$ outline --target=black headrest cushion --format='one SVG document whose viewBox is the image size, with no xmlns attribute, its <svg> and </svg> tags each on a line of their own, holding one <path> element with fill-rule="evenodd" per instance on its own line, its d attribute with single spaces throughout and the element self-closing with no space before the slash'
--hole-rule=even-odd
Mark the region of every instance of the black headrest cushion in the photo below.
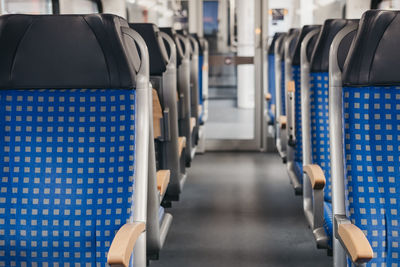
<svg viewBox="0 0 400 267">
<path fill-rule="evenodd" d="M 140 34 L 145 41 L 148 48 L 150 60 L 150 75 L 162 75 L 162 73 L 166 71 L 166 67 L 168 59 L 168 55 L 164 45 L 163 41 L 159 35 L 159 30 L 157 26 L 151 23 L 133 23 L 128 25 Z"/>
<path fill-rule="evenodd" d="M 140 58 L 134 42 L 130 41 L 128 45 L 124 40 L 126 36 L 126 28 L 130 31 L 127 22 L 119 17 L 107 14 L 95 14 L 91 15 L 6 15 L 0 17 L 0 89 L 35 89 L 105 88 L 134 88 L 136 72 L 140 66 Z"/>
<path fill-rule="evenodd" d="M 346 86 L 360 86 L 383 85 L 400 85 L 400 17 L 400 11 L 392 11 L 372 10 L 365 13 L 360 21 L 359 27 L 355 38 L 350 48 L 343 70 L 343 84 Z"/>
<path fill-rule="evenodd" d="M 184 56 L 182 52 L 181 45 L 181 44 L 178 38 L 177 39 L 177 34 L 175 30 L 173 28 L 169 27 L 163 27 L 158 29 L 162 30 L 161 31 L 169 35 L 174 41 L 176 46 L 177 54 L 177 64 L 178 66 L 181 65 L 182 60 Z M 170 47 L 168 46 L 166 46 L 168 54 L 170 54 Z"/>
<path fill-rule="evenodd" d="M 325 21 L 325 22 L 318 37 L 311 59 L 311 72 L 329 72 L 329 52 L 331 44 L 336 34 L 346 26 L 354 23 L 358 23 L 358 20 L 334 19 L 329 19 Z"/>
<path fill-rule="evenodd" d="M 310 32 L 314 30 L 322 28 L 321 27 L 321 25 L 305 25 L 301 30 L 296 45 L 294 53 L 292 59 L 292 65 L 300 65 L 300 64 L 301 44 L 306 35 Z"/>
<path fill-rule="evenodd" d="M 270 45 L 268 49 L 268 54 L 272 55 L 273 54 L 275 53 L 275 44 L 278 38 L 284 34 L 286 33 L 283 32 L 276 32 L 274 35 Z"/>
</svg>

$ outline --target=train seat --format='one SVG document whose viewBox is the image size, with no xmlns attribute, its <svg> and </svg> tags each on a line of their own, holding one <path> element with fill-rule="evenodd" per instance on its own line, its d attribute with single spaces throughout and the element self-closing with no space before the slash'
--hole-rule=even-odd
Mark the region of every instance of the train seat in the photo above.
<svg viewBox="0 0 400 267">
<path fill-rule="evenodd" d="M 276 103 L 275 80 L 275 45 L 279 37 L 283 35 L 285 33 L 281 32 L 277 32 L 274 36 L 268 49 L 268 82 L 267 95 L 265 96 L 267 103 L 267 105 L 268 125 L 274 125 L 275 123 L 275 115 Z M 274 132 L 272 135 L 275 136 Z"/>
<path fill-rule="evenodd" d="M 179 102 L 178 106 L 179 126 L 179 135 L 185 137 L 187 144 L 185 150 L 185 163 L 186 167 L 190 167 L 192 159 L 193 149 L 193 133 L 191 130 L 191 98 L 190 61 L 191 51 L 191 47 L 189 39 L 182 35 L 177 33 L 176 31 L 171 28 L 160 28 L 160 30 L 164 32 L 170 36 L 174 41 L 176 46 L 177 54 L 177 78 Z M 182 185 L 185 183 L 183 181 Z"/>
<path fill-rule="evenodd" d="M 76 15 L 54 16 L 6 15 L 0 17 L 1 28 L 0 43 L 2 60 L 0 70 L 0 127 L 2 142 L 0 149 L 1 164 L 0 195 L 0 266 L 55 266 L 59 265 L 112 266 L 128 266 L 134 261 L 136 266 L 146 266 L 145 244 L 146 240 L 147 158 L 149 126 L 148 119 L 148 84 L 139 81 L 146 71 L 142 66 L 137 49 L 130 36 L 132 32 L 125 20 L 113 15 Z M 134 256 L 130 258 L 134 247 Z"/>
<path fill-rule="evenodd" d="M 286 134 L 282 134 L 286 128 L 286 120 L 285 113 L 284 102 L 281 95 L 285 87 L 284 82 L 285 71 L 284 66 L 284 44 L 285 40 L 288 35 L 287 33 L 280 35 L 276 41 L 274 49 L 275 53 L 275 68 L 275 94 L 276 100 L 275 123 L 275 135 L 276 147 L 278 152 L 284 163 L 286 163 L 286 145 L 287 141 L 286 138 Z"/>
<path fill-rule="evenodd" d="M 331 45 L 335 37 L 341 30 L 347 26 L 358 25 L 358 20 L 332 19 L 326 20 L 321 30 L 315 45 L 310 64 L 310 85 L 304 87 L 305 97 L 310 99 L 306 109 L 309 117 L 306 117 L 302 126 L 303 134 L 308 141 L 306 143 L 309 147 L 303 151 L 309 155 L 303 154 L 310 162 L 304 165 L 303 170 L 307 179 L 305 193 L 303 197 L 305 205 L 304 207 L 306 215 L 314 234 L 318 247 L 332 249 L 332 231 L 331 224 L 326 222 L 330 220 L 331 216 L 324 216 L 333 212 L 328 210 L 331 206 L 331 177 L 329 139 L 328 93 L 329 89 L 329 54 Z"/>
<path fill-rule="evenodd" d="M 162 79 L 163 73 L 167 70 L 166 63 L 168 59 L 166 50 L 163 41 L 158 35 L 158 28 L 152 24 L 129 24 L 130 28 L 133 29 L 138 36 L 132 36 L 140 49 L 140 55 L 149 54 L 149 75 L 148 80 L 156 89 L 149 90 L 152 100 L 152 108 L 150 114 L 151 125 L 150 134 L 148 173 L 147 234 L 147 256 L 148 260 L 157 260 L 159 257 L 159 253 L 163 246 L 172 221 L 172 215 L 163 211 L 161 219 L 159 211 L 163 199 L 170 180 L 170 171 L 169 166 L 165 164 L 166 158 L 174 155 L 178 157 L 177 146 L 174 150 L 168 151 L 164 143 L 171 141 L 171 130 L 173 109 L 175 104 L 176 111 L 176 101 L 173 100 L 176 95 L 176 90 L 173 83 L 175 80 L 166 80 Z M 172 96 L 172 100 L 166 104 L 167 93 Z M 159 100 L 159 95 L 163 96 L 161 104 Z M 169 125 L 164 128 L 163 125 Z M 167 148 L 174 148 L 172 146 Z"/>
<path fill-rule="evenodd" d="M 306 25 L 301 30 L 299 34 L 288 45 L 286 54 L 285 52 L 286 69 L 287 69 L 285 78 L 287 86 L 291 89 L 286 91 L 286 96 L 287 122 L 288 120 L 287 135 L 288 142 L 287 149 L 287 168 L 290 179 L 296 194 L 302 194 L 303 175 L 301 129 L 301 81 L 300 56 L 301 44 L 307 34 L 312 31 L 321 29 L 319 25 Z"/>
<path fill-rule="evenodd" d="M 330 124 L 337 124 L 343 131 L 330 131 L 333 141 L 331 145 L 332 152 L 332 166 L 338 168 L 333 174 L 333 199 L 338 205 L 334 208 L 335 230 L 335 242 L 338 247 L 338 253 L 333 255 L 337 266 L 352 266 L 363 263 L 367 266 L 398 266 L 400 261 L 400 227 L 399 223 L 400 217 L 400 178 L 398 173 L 399 163 L 399 138 L 400 99 L 399 88 L 400 82 L 398 72 L 400 57 L 397 47 L 400 40 L 399 30 L 400 20 L 400 11 L 371 10 L 366 12 L 361 19 L 358 30 L 345 62 L 340 86 L 332 87 L 330 98 L 336 110 L 332 110 Z M 348 257 L 347 263 L 345 257 L 346 253 Z"/>
</svg>

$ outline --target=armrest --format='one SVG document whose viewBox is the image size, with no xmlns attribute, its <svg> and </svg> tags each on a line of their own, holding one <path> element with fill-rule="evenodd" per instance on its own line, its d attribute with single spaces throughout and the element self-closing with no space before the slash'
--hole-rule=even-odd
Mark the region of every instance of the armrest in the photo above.
<svg viewBox="0 0 400 267">
<path fill-rule="evenodd" d="M 287 85 L 287 91 L 288 93 L 292 93 L 295 92 L 295 83 L 292 79 L 291 81 L 288 81 L 286 85 Z"/>
<path fill-rule="evenodd" d="M 186 137 L 179 137 L 178 140 L 178 145 L 179 157 L 181 157 L 183 150 L 186 146 Z"/>
<path fill-rule="evenodd" d="M 107 263 L 111 266 L 115 265 L 120 266 L 128 267 L 131 255 L 136 242 L 139 237 L 145 230 L 145 223 L 139 222 L 134 223 L 128 223 L 122 226 L 117 233 L 113 240 L 108 253 L 107 259 Z"/>
<path fill-rule="evenodd" d="M 278 122 L 279 120 L 279 122 L 281 129 L 286 129 L 287 121 L 287 117 L 285 116 L 280 116 Z"/>
<path fill-rule="evenodd" d="M 364 263 L 370 261 L 373 257 L 373 250 L 368 240 L 362 231 L 358 227 L 350 223 L 338 224 L 338 233 L 337 233 L 339 240 L 351 258 L 354 263 Z"/>
<path fill-rule="evenodd" d="M 158 171 L 157 172 L 157 188 L 159 191 L 161 196 L 165 196 L 164 195 L 167 189 L 168 185 L 170 181 L 170 170 L 160 170 Z"/>
<path fill-rule="evenodd" d="M 158 95 L 157 91 L 154 89 L 152 90 L 152 94 L 153 102 L 152 100 L 153 110 L 153 123 L 154 135 L 154 139 L 156 139 L 162 136 L 161 127 L 161 120 L 163 117 L 163 113 L 162 109 Z"/>
<path fill-rule="evenodd" d="M 192 133 L 194 128 L 196 125 L 196 118 L 195 117 L 191 117 L 190 120 L 190 132 Z"/>
<path fill-rule="evenodd" d="M 203 106 L 202 105 L 198 105 L 198 111 L 199 117 L 201 115 L 203 110 Z"/>
<path fill-rule="evenodd" d="M 303 172 L 306 173 L 309 178 L 313 189 L 322 189 L 324 188 L 326 183 L 326 179 L 323 171 L 318 165 L 314 164 L 308 164 L 310 165 L 305 165 L 303 168 Z"/>
<path fill-rule="evenodd" d="M 270 101 L 272 99 L 272 95 L 270 93 L 266 93 L 268 94 L 265 94 L 265 97 L 266 101 Z"/>
</svg>

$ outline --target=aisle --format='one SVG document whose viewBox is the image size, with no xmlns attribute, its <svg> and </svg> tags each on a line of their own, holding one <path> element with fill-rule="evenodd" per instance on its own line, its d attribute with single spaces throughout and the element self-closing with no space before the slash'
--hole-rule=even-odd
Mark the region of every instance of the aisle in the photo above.
<svg viewBox="0 0 400 267">
<path fill-rule="evenodd" d="M 181 201 L 174 204 L 170 211 L 174 217 L 173 223 L 164 248 L 160 255 L 160 261 L 152 262 L 151 266 L 158 267 L 213 267 L 304 266 L 310 267 L 331 266 L 332 257 L 326 256 L 326 250 L 317 250 L 311 233 L 306 224 L 302 211 L 301 198 L 294 196 L 285 168 L 276 154 L 251 153 L 208 153 L 204 155 L 197 155 L 192 165 Z"/>
</svg>

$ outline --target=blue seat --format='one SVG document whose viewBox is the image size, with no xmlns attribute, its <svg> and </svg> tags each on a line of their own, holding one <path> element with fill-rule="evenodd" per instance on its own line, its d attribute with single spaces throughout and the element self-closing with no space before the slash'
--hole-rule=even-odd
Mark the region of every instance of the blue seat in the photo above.
<svg viewBox="0 0 400 267">
<path fill-rule="evenodd" d="M 307 164 L 322 170 L 324 182 L 323 188 L 312 188 L 310 193 L 303 197 L 313 199 L 314 206 L 319 205 L 318 213 L 313 214 L 314 230 L 322 226 L 324 227 L 326 236 L 324 240 L 328 241 L 320 247 L 332 248 L 332 211 L 331 207 L 332 199 L 332 189 L 330 159 L 329 117 L 329 54 L 331 45 L 336 35 L 347 26 L 358 24 L 356 20 L 335 19 L 331 19 L 325 21 L 317 40 L 311 57 L 310 66 L 310 85 L 309 90 L 310 100 L 309 115 L 309 125 L 303 125 L 305 137 L 311 142 L 310 155 L 303 155 L 304 157 L 311 158 L 311 164 Z M 308 177 L 314 175 L 309 172 L 309 168 L 303 167 Z M 307 195 L 311 193 L 314 197 Z M 324 189 L 320 194 L 321 189 Z"/>
<path fill-rule="evenodd" d="M 8 15 L 1 17 L 0 55 L 3 60 L 0 64 L 0 131 L 2 142 L 0 150 L 0 266 L 55 266 L 59 265 L 92 266 L 106 266 L 108 256 L 111 263 L 116 264 L 114 250 L 126 249 L 113 237 L 120 234 L 119 229 L 124 228 L 126 236 L 130 238 L 135 225 L 143 225 L 139 233 L 145 230 L 142 222 L 147 220 L 139 215 L 145 208 L 136 197 L 141 193 L 146 203 L 147 191 L 140 186 L 148 177 L 141 175 L 147 171 L 140 166 L 145 160 L 138 148 L 147 151 L 142 142 L 143 135 L 135 130 L 142 110 L 136 106 L 138 98 L 136 91 L 138 86 L 134 77 L 140 72 L 133 67 L 135 60 L 140 63 L 136 47 L 129 42 L 124 42 L 122 30 L 130 31 L 125 20 L 113 15 L 83 15 L 49 16 Z M 146 258 L 137 245 L 137 252 L 133 258 L 141 266 L 145 266 Z M 143 248 L 145 239 L 141 238 L 139 245 Z M 148 130 L 142 128 L 143 133 L 148 135 Z M 80 38 L 78 47 L 75 38 Z M 129 264 L 125 260 L 119 264 Z M 126 56 L 129 49 L 131 57 Z"/>
<path fill-rule="evenodd" d="M 398 72 L 400 57 L 397 47 L 400 37 L 398 29 L 400 21 L 400 11 L 368 11 L 362 17 L 357 34 L 344 65 L 342 87 L 332 96 L 340 100 L 334 108 L 340 108 L 341 112 L 334 112 L 332 120 L 340 120 L 343 126 L 342 131 L 331 131 L 334 140 L 343 140 L 343 147 L 335 150 L 335 157 L 331 164 L 338 164 L 337 159 L 342 158 L 343 165 L 336 165 L 343 170 L 333 177 L 337 185 L 333 189 L 333 197 L 343 201 L 344 205 L 337 207 L 334 215 L 338 223 L 338 231 L 335 235 L 345 249 L 351 246 L 372 247 L 371 252 L 362 256 L 349 252 L 349 257 L 348 265 L 354 266 L 352 262 L 368 262 L 366 266 L 398 266 L 400 262 L 400 179 L 398 170 L 400 165 L 399 139 L 400 99 L 400 82 Z M 365 234 L 366 238 L 360 238 L 355 245 L 347 242 L 345 233 L 340 231 L 352 223 L 353 232 L 361 232 Z"/>
</svg>

